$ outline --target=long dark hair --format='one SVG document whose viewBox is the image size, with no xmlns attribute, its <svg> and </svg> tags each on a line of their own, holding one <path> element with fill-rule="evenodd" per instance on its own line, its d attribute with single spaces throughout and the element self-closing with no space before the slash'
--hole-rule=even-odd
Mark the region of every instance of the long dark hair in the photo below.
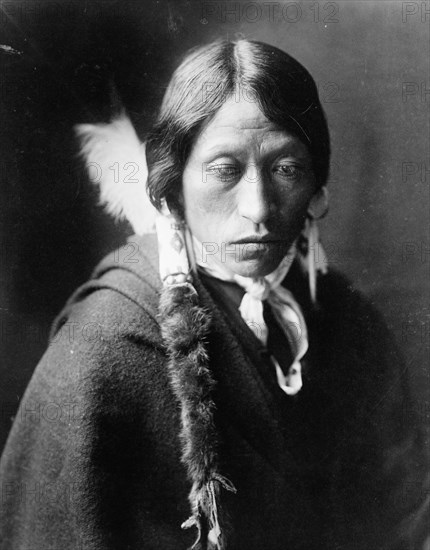
<svg viewBox="0 0 430 550">
<path fill-rule="evenodd" d="M 193 143 L 203 124 L 213 117 L 229 96 L 257 102 L 267 119 L 298 136 L 309 149 L 313 162 L 314 173 L 319 186 L 324 185 L 328 177 L 330 150 L 329 132 L 314 80 L 305 68 L 295 59 L 278 48 L 265 43 L 244 39 L 233 41 L 220 40 L 190 51 L 173 74 L 164 96 L 156 122 L 146 138 L 146 151 L 148 166 L 148 188 L 150 199 L 158 209 L 164 198 L 171 209 L 182 212 L 178 199 L 182 184 L 182 174 Z"/>
</svg>

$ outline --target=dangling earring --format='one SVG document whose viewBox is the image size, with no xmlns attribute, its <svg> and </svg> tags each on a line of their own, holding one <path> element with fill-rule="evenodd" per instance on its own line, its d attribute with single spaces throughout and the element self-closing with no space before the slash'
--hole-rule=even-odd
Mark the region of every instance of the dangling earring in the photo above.
<svg viewBox="0 0 430 550">
<path fill-rule="evenodd" d="M 323 218 L 327 213 L 329 208 L 328 201 L 328 193 L 327 189 L 324 185 L 312 198 L 309 205 L 304 229 L 299 239 L 298 245 L 299 257 L 302 267 L 308 274 L 309 287 L 312 304 L 316 304 L 317 300 L 317 290 L 316 286 L 317 278 L 317 271 L 323 273 L 327 273 L 327 258 L 325 253 L 319 240 L 319 233 L 316 221 Z"/>
<path fill-rule="evenodd" d="M 186 282 L 192 282 L 186 233 L 185 229 L 186 225 L 176 212 L 170 210 L 165 200 L 163 200 L 162 206 L 156 215 L 155 222 L 159 253 L 159 270 L 161 279 L 163 284 L 170 285 L 182 284 Z"/>
</svg>

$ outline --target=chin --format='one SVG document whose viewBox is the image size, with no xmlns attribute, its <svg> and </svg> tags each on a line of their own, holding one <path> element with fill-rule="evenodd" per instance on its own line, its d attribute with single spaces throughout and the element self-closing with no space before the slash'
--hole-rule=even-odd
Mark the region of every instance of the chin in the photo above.
<svg viewBox="0 0 430 550">
<path fill-rule="evenodd" d="M 274 259 L 275 258 L 262 262 L 256 260 L 252 260 L 237 262 L 232 262 L 231 265 L 228 265 L 229 269 L 237 275 L 245 277 L 249 277 L 254 278 L 263 277 L 269 274 L 277 268 L 283 257 Z"/>
</svg>

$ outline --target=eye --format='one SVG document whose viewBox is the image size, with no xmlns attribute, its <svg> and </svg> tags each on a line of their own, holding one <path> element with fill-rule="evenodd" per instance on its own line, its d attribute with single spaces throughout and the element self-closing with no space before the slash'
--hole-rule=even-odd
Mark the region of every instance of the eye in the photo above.
<svg viewBox="0 0 430 550">
<path fill-rule="evenodd" d="M 220 181 L 225 182 L 231 181 L 237 178 L 240 173 L 240 170 L 238 166 L 233 164 L 217 163 L 219 164 L 213 164 L 206 167 L 206 172 L 211 175 L 218 178 Z"/>
<path fill-rule="evenodd" d="M 280 163 L 274 167 L 273 171 L 278 177 L 290 182 L 298 182 L 302 180 L 306 175 L 308 171 L 307 169 L 299 165 L 292 164 L 288 163 Z"/>
</svg>

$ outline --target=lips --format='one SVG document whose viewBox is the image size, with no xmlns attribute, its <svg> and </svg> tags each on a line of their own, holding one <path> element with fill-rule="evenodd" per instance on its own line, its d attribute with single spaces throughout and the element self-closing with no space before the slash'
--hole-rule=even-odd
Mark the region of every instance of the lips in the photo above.
<svg viewBox="0 0 430 550">
<path fill-rule="evenodd" d="M 256 237 L 245 237 L 230 244 L 233 247 L 237 247 L 236 261 L 246 261 L 261 260 L 262 258 L 266 258 L 269 256 L 278 255 L 285 252 L 285 240 L 279 239 L 272 236 Z"/>
<path fill-rule="evenodd" d="M 236 262 L 245 261 L 245 262 L 252 261 L 261 261 L 272 257 L 273 255 L 277 256 L 283 251 L 284 247 L 280 241 L 260 240 L 259 241 L 251 240 L 241 241 L 238 245 L 236 242 L 233 246 L 237 247 L 235 256 Z"/>
<path fill-rule="evenodd" d="M 236 240 L 229 243 L 233 245 L 244 244 L 270 244 L 281 243 L 284 241 L 281 239 L 271 235 L 259 236 L 251 236 Z"/>
</svg>

